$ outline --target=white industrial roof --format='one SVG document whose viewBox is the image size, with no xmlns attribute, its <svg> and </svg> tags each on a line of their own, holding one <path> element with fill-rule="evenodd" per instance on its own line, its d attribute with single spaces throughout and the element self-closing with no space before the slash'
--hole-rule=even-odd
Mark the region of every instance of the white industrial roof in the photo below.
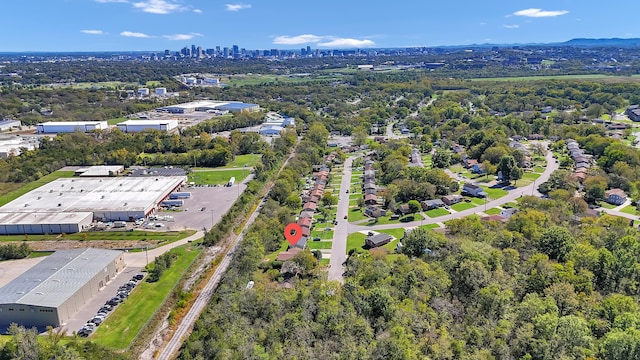
<svg viewBox="0 0 640 360">
<path fill-rule="evenodd" d="M 204 108 L 208 107 L 213 108 L 225 105 L 230 102 L 224 101 L 219 101 L 203 100 L 201 101 L 197 101 L 180 104 L 173 105 L 160 108 L 161 109 L 175 108 L 188 109 Z"/>
<path fill-rule="evenodd" d="M 84 168 L 76 170 L 76 173 L 82 173 L 79 175 L 83 177 L 102 176 L 110 176 L 110 173 L 118 174 L 124 170 L 124 166 L 120 165 L 100 165 L 96 166 L 91 166 L 87 168 Z"/>
<path fill-rule="evenodd" d="M 86 218 L 92 219 L 94 213 L 88 212 L 58 212 L 46 213 L 34 212 L 28 213 L 4 212 L 0 212 L 0 224 L 5 225 L 19 225 L 42 224 L 46 223 L 55 224 L 76 224 Z"/>
<path fill-rule="evenodd" d="M 168 125 L 172 125 L 177 126 L 179 121 L 175 120 L 166 120 L 158 119 L 156 120 L 129 120 L 122 122 L 118 123 L 118 126 L 123 125 L 133 126 L 138 125 L 147 126 Z"/>
<path fill-rule="evenodd" d="M 83 126 L 93 124 L 95 125 L 100 124 L 105 125 L 108 123 L 105 121 L 65 121 L 57 122 L 49 121 L 43 123 L 37 124 L 39 125 L 52 126 Z"/>
<path fill-rule="evenodd" d="M 111 211 L 146 211 L 158 203 L 173 190 L 187 179 L 183 176 L 160 176 L 156 177 L 122 177 L 100 178 L 61 178 L 40 187 L 14 200 L 0 208 L 0 213 L 12 212 L 16 213 L 67 212 L 88 212 Z"/>
<path fill-rule="evenodd" d="M 79 291 L 89 281 L 96 275 L 104 270 L 107 266 L 121 255 L 122 251 L 87 248 L 88 249 L 60 250 L 49 256 L 0 289 L 0 304 L 21 304 L 48 307 L 58 307 Z"/>
</svg>

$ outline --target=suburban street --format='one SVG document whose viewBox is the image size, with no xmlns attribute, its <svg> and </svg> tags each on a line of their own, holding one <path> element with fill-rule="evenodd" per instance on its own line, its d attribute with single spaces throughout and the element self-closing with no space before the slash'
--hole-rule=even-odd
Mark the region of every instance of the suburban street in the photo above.
<svg viewBox="0 0 640 360">
<path fill-rule="evenodd" d="M 330 280 L 337 280 L 342 282 L 343 264 L 346 260 L 346 247 L 347 237 L 349 233 L 349 223 L 344 217 L 348 215 L 349 207 L 349 194 L 346 193 L 347 189 L 350 189 L 351 181 L 352 167 L 353 161 L 358 157 L 349 157 L 344 164 L 343 176 L 341 184 L 337 211 L 336 215 L 338 223 L 334 229 L 334 236 L 331 250 L 330 263 L 328 278 Z"/>
<path fill-rule="evenodd" d="M 338 203 L 337 217 L 339 222 L 334 231 L 334 236 L 329 269 L 328 279 L 342 282 L 342 275 L 344 271 L 343 264 L 346 259 L 346 246 L 348 234 L 360 231 L 370 231 L 400 228 L 408 228 L 437 223 L 441 223 L 450 220 L 464 217 L 495 207 L 511 202 L 524 195 L 531 195 L 538 196 L 542 195 L 537 190 L 537 186 L 547 181 L 552 173 L 559 168 L 559 164 L 555 160 L 552 152 L 548 151 L 546 155 L 546 168 L 539 178 L 531 184 L 523 187 L 510 190 L 508 194 L 498 199 L 489 201 L 484 205 L 438 217 L 398 224 L 399 223 L 378 225 L 364 225 L 350 224 L 342 218 L 348 213 L 349 207 L 349 196 L 346 196 L 346 190 L 350 188 L 351 180 L 352 164 L 355 157 L 348 158 L 345 162 L 344 171 L 340 191 L 340 199 Z M 633 215 L 625 214 L 620 212 L 608 210 L 607 212 L 616 215 L 631 218 Z"/>
</svg>

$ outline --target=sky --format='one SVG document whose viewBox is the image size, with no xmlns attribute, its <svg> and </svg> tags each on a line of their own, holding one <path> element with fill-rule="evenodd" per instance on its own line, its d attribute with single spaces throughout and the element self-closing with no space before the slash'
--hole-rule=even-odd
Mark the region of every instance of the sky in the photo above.
<svg viewBox="0 0 640 360">
<path fill-rule="evenodd" d="M 612 0 L 604 2 L 592 0 L 420 0 L 402 1 L 321 0 L 22 0 L 2 0 L 3 15 L 0 24 L 0 52 L 44 51 L 49 52 L 88 51 L 176 51 L 192 44 L 206 48 L 239 46 L 248 49 L 298 49 L 309 46 L 314 49 L 377 48 L 485 44 L 516 44 L 561 42 L 576 38 L 627 38 L 640 37 L 640 30 L 629 15 L 640 13 L 640 1 Z"/>
</svg>

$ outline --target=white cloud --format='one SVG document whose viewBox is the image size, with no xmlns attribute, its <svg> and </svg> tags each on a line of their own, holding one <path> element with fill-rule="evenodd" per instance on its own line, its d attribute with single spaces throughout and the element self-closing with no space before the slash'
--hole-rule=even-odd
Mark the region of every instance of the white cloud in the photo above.
<svg viewBox="0 0 640 360">
<path fill-rule="evenodd" d="M 309 43 L 315 43 L 323 40 L 325 37 L 309 34 L 303 34 L 305 35 L 291 36 L 278 36 L 273 39 L 273 44 L 294 45 Z"/>
<path fill-rule="evenodd" d="M 105 35 L 106 33 L 104 31 L 100 30 L 81 30 L 80 32 L 87 34 L 94 35 Z"/>
<path fill-rule="evenodd" d="M 133 7 L 141 9 L 144 12 L 155 14 L 168 14 L 173 12 L 186 10 L 185 8 L 178 4 L 171 1 L 163 0 L 149 0 L 133 3 Z"/>
<path fill-rule="evenodd" d="M 101 3 L 128 3 L 128 0 L 95 0 L 96 2 Z"/>
<path fill-rule="evenodd" d="M 532 17 L 552 17 L 564 15 L 570 12 L 569 11 L 563 10 L 558 10 L 550 11 L 534 8 L 526 9 L 514 12 L 513 15 L 519 16 Z"/>
<path fill-rule="evenodd" d="M 195 37 L 199 36 L 203 36 L 202 34 L 198 33 L 191 33 L 187 34 L 177 34 L 167 35 L 163 35 L 163 39 L 164 38 L 168 40 L 189 40 L 194 38 Z"/>
<path fill-rule="evenodd" d="M 318 43 L 317 46 L 324 47 L 370 47 L 375 45 L 374 41 L 368 40 L 362 40 L 347 38 L 335 38 L 327 42 L 322 43 Z"/>
<path fill-rule="evenodd" d="M 340 38 L 332 36 L 324 36 L 309 34 L 302 34 L 304 35 L 290 36 L 285 35 L 283 36 L 276 36 L 273 40 L 273 44 L 286 45 L 296 45 L 312 43 L 316 43 L 316 46 L 323 47 L 370 47 L 376 44 L 371 40 L 363 40 L 348 38 Z"/>
<path fill-rule="evenodd" d="M 251 5 L 249 4 L 226 4 L 226 10 L 229 11 L 237 11 L 251 8 Z"/>
<path fill-rule="evenodd" d="M 504 27 L 508 29 L 512 29 L 519 28 L 520 26 L 516 24 L 512 25 L 504 25 Z"/>
<path fill-rule="evenodd" d="M 122 36 L 128 37 L 145 38 L 150 38 L 150 36 L 146 34 L 138 32 L 124 31 L 119 34 Z"/>
<path fill-rule="evenodd" d="M 201 14 L 203 11 L 200 9 L 193 9 L 192 11 L 195 13 Z"/>
</svg>

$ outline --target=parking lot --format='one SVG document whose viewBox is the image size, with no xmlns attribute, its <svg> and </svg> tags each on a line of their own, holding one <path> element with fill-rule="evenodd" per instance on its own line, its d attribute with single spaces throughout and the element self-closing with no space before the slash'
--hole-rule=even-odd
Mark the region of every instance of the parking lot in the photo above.
<svg viewBox="0 0 640 360">
<path fill-rule="evenodd" d="M 242 182 L 229 187 L 188 187 L 183 189 L 184 192 L 191 192 L 191 198 L 184 199 L 184 206 L 176 211 L 162 211 L 156 214 L 162 216 L 173 216 L 174 221 L 170 222 L 155 221 L 165 224 L 162 230 L 178 230 L 189 229 L 200 230 L 204 228 L 209 229 L 222 218 L 222 217 L 231 207 L 238 197 L 246 188 L 245 182 L 250 180 L 252 175 Z"/>
<path fill-rule="evenodd" d="M 61 327 L 65 329 L 67 334 L 70 335 L 75 331 L 76 332 L 88 321 L 93 318 L 99 309 L 110 299 L 116 295 L 118 288 L 129 281 L 133 276 L 141 271 L 141 268 L 137 267 L 127 267 L 120 273 L 94 296 L 92 297 L 90 301 L 83 305 L 79 311 Z M 116 308 L 109 313 L 114 312 Z"/>
</svg>

